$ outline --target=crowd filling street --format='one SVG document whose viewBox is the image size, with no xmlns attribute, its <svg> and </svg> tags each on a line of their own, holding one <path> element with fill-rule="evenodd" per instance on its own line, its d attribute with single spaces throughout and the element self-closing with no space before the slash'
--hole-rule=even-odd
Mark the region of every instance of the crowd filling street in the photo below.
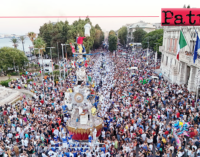
<svg viewBox="0 0 200 157">
<path fill-rule="evenodd" d="M 199 127 L 200 121 L 199 114 L 200 108 L 200 103 L 194 92 L 188 92 L 186 85 L 181 85 L 173 84 L 164 79 L 163 75 L 155 72 L 154 66 L 155 62 L 150 55 L 147 65 L 146 50 L 136 51 L 127 55 L 122 55 L 123 50 L 118 49 L 114 57 L 111 52 L 101 51 L 105 53 L 94 55 L 88 63 L 86 70 L 86 74 L 91 76 L 92 80 L 92 85 L 96 95 L 98 95 L 95 105 L 97 109 L 97 116 L 101 117 L 104 122 L 101 134 L 96 145 L 92 149 L 87 142 L 81 143 L 73 140 L 66 127 L 66 123 L 70 118 L 70 114 L 63 113 L 62 106 L 66 104 L 64 100 L 65 92 L 69 89 L 73 89 L 74 84 L 72 76 L 75 76 L 76 68 L 72 68 L 69 76 L 63 81 L 54 84 L 51 74 L 43 79 L 44 83 L 44 87 L 35 83 L 27 83 L 27 79 L 34 77 L 29 74 L 16 80 L 11 83 L 12 87 L 17 88 L 24 83 L 24 88 L 33 92 L 33 97 L 25 96 L 19 101 L 13 104 L 6 104 L 1 107 L 1 120 L 2 124 L 0 130 L 0 157 L 6 156 L 27 157 L 47 157 L 51 156 L 58 157 L 62 156 L 73 157 L 79 157 L 83 156 L 90 157 L 173 157 L 200 157 L 200 150 Z M 84 84 L 91 84 L 89 81 Z"/>
</svg>

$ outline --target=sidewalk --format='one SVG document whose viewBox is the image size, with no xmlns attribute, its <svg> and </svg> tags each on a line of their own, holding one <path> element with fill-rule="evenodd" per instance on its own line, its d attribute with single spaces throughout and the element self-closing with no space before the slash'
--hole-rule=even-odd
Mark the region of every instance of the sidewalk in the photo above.
<svg viewBox="0 0 200 157">
<path fill-rule="evenodd" d="M 9 79 L 8 76 L 2 76 L 4 77 L 0 77 L 0 81 L 4 81 Z M 10 79 L 15 79 L 20 78 L 20 76 L 11 76 Z"/>
</svg>

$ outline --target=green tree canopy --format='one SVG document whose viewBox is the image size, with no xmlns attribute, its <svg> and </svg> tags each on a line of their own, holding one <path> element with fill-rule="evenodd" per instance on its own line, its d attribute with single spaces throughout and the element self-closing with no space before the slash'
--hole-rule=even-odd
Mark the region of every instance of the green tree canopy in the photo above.
<svg viewBox="0 0 200 157">
<path fill-rule="evenodd" d="M 153 49 L 153 50 L 158 52 L 159 55 L 161 55 L 160 51 L 159 53 L 159 46 L 162 46 L 163 40 L 163 29 L 160 29 L 153 31 L 145 35 L 145 36 L 142 42 L 142 46 L 143 48 L 147 48 L 148 47 L 148 43 L 147 43 L 149 40 L 149 48 Z M 156 45 L 155 43 L 160 43 Z"/>
<path fill-rule="evenodd" d="M 115 31 L 113 30 L 112 29 L 109 33 L 109 35 L 116 35 Z"/>
<path fill-rule="evenodd" d="M 39 50 L 40 48 L 40 53 L 42 56 L 44 51 L 45 53 L 46 44 L 44 40 L 40 37 L 39 37 L 35 39 L 34 42 L 34 48 L 35 48 L 39 49 L 35 52 L 37 52 L 37 54 L 39 54 Z"/>
<path fill-rule="evenodd" d="M 52 55 L 56 57 L 57 52 L 59 52 L 60 56 L 62 53 L 61 44 L 67 43 L 65 44 L 74 43 L 75 43 L 78 36 L 84 36 L 84 28 L 85 24 L 89 23 L 91 25 L 90 36 L 91 37 L 86 37 L 83 42 L 84 45 L 87 53 L 94 47 L 94 48 L 98 48 L 101 44 L 104 39 L 104 35 L 99 25 L 92 26 L 92 24 L 89 18 L 87 17 L 85 20 L 79 19 L 75 21 L 70 25 L 69 25 L 68 21 L 63 22 L 61 21 L 54 24 L 50 22 L 49 23 L 45 23 L 44 25 L 40 27 L 40 31 L 39 36 L 43 38 L 47 46 L 47 47 L 52 46 L 56 48 L 57 49 L 53 49 L 53 53 Z M 68 56 L 72 56 L 71 46 L 67 45 L 67 50 Z M 49 54 L 49 49 L 46 49 L 46 53 Z M 57 46 L 58 44 L 58 48 Z"/>
<path fill-rule="evenodd" d="M 112 34 L 113 33 L 111 33 L 108 38 L 109 46 L 109 51 L 113 52 L 113 51 L 117 49 L 117 36 Z"/>
<path fill-rule="evenodd" d="M 134 42 L 140 42 L 138 43 L 142 42 L 142 41 L 144 37 L 147 33 L 147 32 L 143 30 L 143 29 L 138 26 L 134 29 L 136 30 L 133 32 Z"/>
<path fill-rule="evenodd" d="M 120 28 L 118 32 L 118 37 L 120 41 L 121 44 L 124 45 L 126 44 L 127 32 L 127 27 L 123 26 L 125 27 Z"/>
<path fill-rule="evenodd" d="M 1 48 L 0 49 L 0 59 L 1 57 L 0 64 L 0 68 L 4 70 L 5 71 L 9 70 L 7 69 L 9 68 L 13 68 L 14 66 L 18 66 L 20 70 L 28 61 L 28 60 L 23 51 L 21 51 L 15 48 L 5 47 Z"/>
</svg>

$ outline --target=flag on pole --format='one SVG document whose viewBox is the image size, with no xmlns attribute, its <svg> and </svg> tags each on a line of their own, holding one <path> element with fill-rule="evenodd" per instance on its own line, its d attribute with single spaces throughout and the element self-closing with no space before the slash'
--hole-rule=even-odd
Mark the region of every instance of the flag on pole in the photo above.
<svg viewBox="0 0 200 157">
<path fill-rule="evenodd" d="M 194 64 L 197 58 L 197 52 L 200 47 L 200 42 L 197 31 L 196 33 L 197 33 L 196 43 L 194 51 L 194 52 L 193 60 Z"/>
<path fill-rule="evenodd" d="M 181 49 L 187 45 L 186 41 L 182 32 L 181 30 L 180 32 L 180 36 L 178 45 L 177 50 L 177 60 L 179 60 L 179 55 L 180 49 Z"/>
</svg>

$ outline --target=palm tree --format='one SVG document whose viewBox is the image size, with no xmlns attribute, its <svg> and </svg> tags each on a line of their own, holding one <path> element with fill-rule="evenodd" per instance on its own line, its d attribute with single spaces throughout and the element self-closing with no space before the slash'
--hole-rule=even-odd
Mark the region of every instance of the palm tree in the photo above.
<svg viewBox="0 0 200 157">
<path fill-rule="evenodd" d="M 22 42 L 23 48 L 24 53 L 25 53 L 24 48 L 24 41 L 26 37 L 25 36 L 21 36 L 19 37 L 21 42 Z"/>
<path fill-rule="evenodd" d="M 32 45 L 33 43 L 36 38 L 36 33 L 32 32 L 29 32 L 28 35 L 29 39 L 32 41 Z"/>
<path fill-rule="evenodd" d="M 28 36 L 31 41 L 34 47 L 34 41 L 36 38 L 36 33 L 32 32 L 28 32 Z M 35 56 L 35 52 L 33 47 L 34 54 Z"/>
<path fill-rule="evenodd" d="M 14 45 L 13 44 L 14 48 L 17 48 L 18 44 L 18 40 L 16 38 L 12 38 L 11 41 Z"/>
<path fill-rule="evenodd" d="M 40 54 L 39 51 L 36 53 L 43 55 L 43 52 L 45 52 L 46 44 L 44 40 L 40 37 L 39 37 L 35 39 L 33 43 L 35 48 L 41 49 L 40 50 Z"/>
</svg>

